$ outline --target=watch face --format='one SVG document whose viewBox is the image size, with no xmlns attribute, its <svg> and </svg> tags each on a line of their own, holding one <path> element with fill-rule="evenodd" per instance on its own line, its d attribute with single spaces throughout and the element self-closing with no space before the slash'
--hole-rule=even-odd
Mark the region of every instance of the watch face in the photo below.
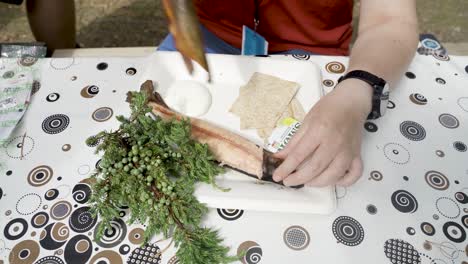
<svg viewBox="0 0 468 264">
<path fill-rule="evenodd" d="M 380 96 L 380 116 L 383 116 L 385 113 L 386 112 L 389 99 L 389 95 L 390 91 L 389 92 L 389 87 L 388 83 L 386 83 L 382 91 L 382 93 Z"/>
</svg>

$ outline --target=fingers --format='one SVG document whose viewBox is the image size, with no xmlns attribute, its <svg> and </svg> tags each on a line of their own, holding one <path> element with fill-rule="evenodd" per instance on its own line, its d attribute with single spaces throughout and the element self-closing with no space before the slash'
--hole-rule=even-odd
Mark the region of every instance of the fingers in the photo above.
<svg viewBox="0 0 468 264">
<path fill-rule="evenodd" d="M 331 163 L 326 170 L 324 170 L 321 174 L 305 184 L 309 186 L 320 187 L 331 185 L 335 183 L 346 174 L 347 170 L 350 168 L 352 160 L 352 156 L 346 153 L 342 153 L 335 158 Z"/>
<path fill-rule="evenodd" d="M 294 134 L 292 138 L 288 143 L 285 148 L 274 155 L 276 157 L 281 159 L 285 159 L 288 155 L 295 147 L 300 141 L 305 134 L 307 129 L 306 128 L 304 124 L 302 125 L 305 127 L 302 127 Z"/>
<path fill-rule="evenodd" d="M 306 183 L 310 181 L 322 173 L 330 164 L 333 160 L 336 152 L 322 145 L 320 145 L 310 158 L 302 163 L 296 171 L 290 175 L 283 179 L 283 183 L 287 186 L 293 186 L 302 184 Z"/>
<path fill-rule="evenodd" d="M 336 184 L 336 185 L 343 186 L 349 186 L 353 184 L 361 177 L 363 169 L 363 165 L 362 160 L 360 157 L 355 157 L 351 163 L 351 165 L 348 172 L 344 175 L 344 177 L 339 180 Z"/>
<path fill-rule="evenodd" d="M 315 140 L 306 142 L 305 143 L 303 139 L 300 144 L 298 142 L 296 145 L 290 152 L 282 163 L 275 171 L 273 177 L 274 181 L 281 181 L 298 168 L 299 165 L 312 153 L 313 153 L 318 146 L 318 144 Z"/>
</svg>

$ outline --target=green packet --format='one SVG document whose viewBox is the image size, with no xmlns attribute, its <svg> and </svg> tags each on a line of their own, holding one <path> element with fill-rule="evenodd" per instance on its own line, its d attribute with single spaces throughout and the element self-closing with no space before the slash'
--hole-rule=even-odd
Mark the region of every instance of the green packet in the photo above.
<svg viewBox="0 0 468 264">
<path fill-rule="evenodd" d="M 21 64 L 22 60 L 28 60 L 26 59 L 18 59 L 0 58 L 0 141 L 6 140 L 12 133 L 16 126 L 22 118 L 27 109 L 30 100 L 33 81 L 36 68 L 35 67 L 25 66 Z"/>
<path fill-rule="evenodd" d="M 288 143 L 296 132 L 297 132 L 300 127 L 301 123 L 293 118 L 288 117 L 281 120 L 278 127 L 275 128 L 270 136 L 267 141 L 266 149 L 274 153 L 279 151 L 283 149 Z"/>
</svg>

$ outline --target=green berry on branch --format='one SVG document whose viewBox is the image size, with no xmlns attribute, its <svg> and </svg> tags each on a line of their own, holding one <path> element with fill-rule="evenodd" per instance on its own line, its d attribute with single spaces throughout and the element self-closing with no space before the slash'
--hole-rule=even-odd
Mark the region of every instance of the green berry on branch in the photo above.
<svg viewBox="0 0 468 264">
<path fill-rule="evenodd" d="M 213 157 L 207 146 L 192 139 L 190 120 L 172 120 L 166 121 L 159 118 L 154 119 L 147 114 L 150 110 L 144 93 L 131 92 L 130 117 L 116 116 L 121 125 L 117 130 L 109 132 L 104 131 L 95 136 L 88 138 L 85 142 L 97 144 L 97 151 L 103 153 L 99 169 L 92 176 L 96 181 L 92 185 L 93 191 L 88 202 L 104 226 L 110 226 L 111 221 L 118 217 L 121 204 L 129 207 L 130 222 L 146 223 L 145 243 L 155 234 L 171 234 L 177 248 L 177 256 L 181 263 L 226 263 L 236 260 L 228 255 L 229 249 L 222 245 L 222 240 L 214 230 L 202 227 L 202 218 L 208 209 L 194 197 L 195 183 L 202 182 L 215 185 L 215 177 L 223 170 L 213 161 Z M 97 240 L 102 236 L 105 228 L 97 230 Z"/>
</svg>

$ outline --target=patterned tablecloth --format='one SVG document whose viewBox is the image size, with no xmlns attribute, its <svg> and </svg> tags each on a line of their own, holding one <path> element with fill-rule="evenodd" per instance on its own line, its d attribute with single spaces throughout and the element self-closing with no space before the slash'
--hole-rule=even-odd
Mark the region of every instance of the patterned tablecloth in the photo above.
<svg viewBox="0 0 468 264">
<path fill-rule="evenodd" d="M 404 263 L 459 264 L 468 262 L 467 229 L 468 225 L 468 57 L 427 54 L 428 49 L 437 49 L 436 42 L 422 43 L 427 49 L 420 49 L 404 77 L 391 95 L 387 113 L 383 118 L 365 124 L 363 150 L 365 165 L 363 176 L 353 187 L 337 189 L 338 207 L 335 213 L 329 216 L 283 214 L 218 208 L 210 210 L 206 220 L 207 225 L 217 227 L 234 254 L 244 249 L 246 254 L 241 263 Z M 99 131 L 116 127 L 115 115 L 129 113 L 125 98 L 126 90 L 138 90 L 146 64 L 144 59 L 121 59 L 67 58 L 43 60 L 41 85 L 36 84 L 31 104 L 23 120 L 11 139 L 2 147 L 0 157 L 2 168 L 0 176 L 0 263 L 156 263 L 171 264 L 178 263 L 172 246 L 158 257 L 157 253 L 168 245 L 168 241 L 158 241 L 161 237 L 155 237 L 150 245 L 141 246 L 144 225 L 128 225 L 124 222 L 130 212 L 122 208 L 121 216 L 101 240 L 95 241 L 93 235 L 100 221 L 91 218 L 86 203 L 90 195 L 89 175 L 100 158 L 93 154 L 93 147 L 85 145 L 85 139 Z M 271 59 L 310 60 L 322 67 L 324 89 L 330 91 L 345 68 L 348 58 L 317 56 L 282 56 Z"/>
</svg>

